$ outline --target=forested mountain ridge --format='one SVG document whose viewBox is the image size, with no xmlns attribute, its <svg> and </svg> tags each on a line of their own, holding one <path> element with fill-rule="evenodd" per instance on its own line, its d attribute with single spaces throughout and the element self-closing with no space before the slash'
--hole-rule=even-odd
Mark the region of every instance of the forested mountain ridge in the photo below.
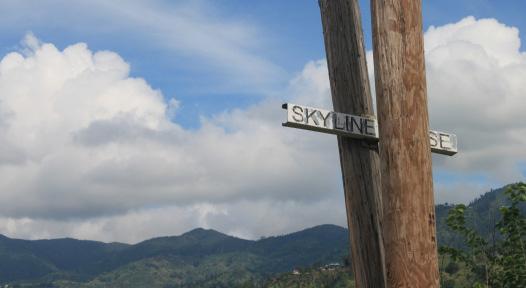
<svg viewBox="0 0 526 288">
<path fill-rule="evenodd" d="M 198 228 L 178 236 L 153 238 L 134 245 L 70 239 L 38 240 L 33 241 L 13 239 L 0 235 L 0 285 L 8 284 L 13 287 L 132 287 L 259 287 L 268 279 L 280 273 L 290 272 L 293 268 L 306 267 L 315 267 L 334 262 L 342 263 L 348 251 L 348 237 L 346 229 L 335 225 L 322 225 L 286 235 L 265 238 L 255 241 L 236 238 L 217 231 Z M 491 191 L 470 203 L 468 217 L 469 223 L 484 235 L 489 237 L 493 231 L 494 224 L 499 218 L 498 207 L 506 203 L 502 188 Z M 437 232 L 439 245 L 462 247 L 463 241 L 447 227 L 445 223 L 448 211 L 454 206 L 446 204 L 436 206 Z"/>
<path fill-rule="evenodd" d="M 261 281 L 267 276 L 287 271 L 298 266 L 309 266 L 317 263 L 332 262 L 340 262 L 347 249 L 348 238 L 346 229 L 333 225 L 322 225 L 287 235 L 267 238 L 256 241 L 246 240 L 226 235 L 217 231 L 198 228 L 179 236 L 161 237 L 148 240 L 132 245 L 70 239 L 38 240 L 34 241 L 11 239 L 4 236 L 0 236 L 0 284 L 40 284 L 45 283 L 46 287 L 76 287 L 80 285 L 92 285 L 111 282 L 111 287 L 118 287 L 119 283 L 113 283 L 114 278 L 126 282 L 120 275 L 136 276 L 143 274 L 144 281 L 149 281 L 150 276 L 164 270 L 170 272 L 166 282 L 178 282 L 185 285 L 199 281 L 207 281 L 222 274 L 236 271 L 239 275 L 246 274 L 246 281 Z"/>
</svg>

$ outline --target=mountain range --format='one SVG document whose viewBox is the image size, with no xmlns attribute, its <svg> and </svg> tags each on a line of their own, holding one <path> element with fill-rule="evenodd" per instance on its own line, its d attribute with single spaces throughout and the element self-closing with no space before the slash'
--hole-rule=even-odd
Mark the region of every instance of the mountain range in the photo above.
<svg viewBox="0 0 526 288">
<path fill-rule="evenodd" d="M 47 285 L 45 287 L 169 287 L 169 283 L 191 287 L 219 287 L 230 284 L 257 283 L 274 274 L 292 270 L 293 268 L 333 262 L 341 262 L 347 250 L 348 240 L 347 229 L 333 225 L 322 225 L 287 235 L 267 238 L 255 241 L 241 239 L 226 235 L 216 231 L 198 228 L 179 236 L 154 238 L 134 245 L 77 240 L 73 239 L 38 240 L 33 241 L 12 239 L 0 235 L 0 284 L 11 283 L 12 286 L 22 286 Z"/>
<path fill-rule="evenodd" d="M 290 271 L 295 268 L 322 265 L 335 262 L 342 263 L 348 252 L 348 229 L 333 225 L 321 225 L 291 234 L 266 238 L 255 241 L 241 239 L 212 230 L 198 228 L 178 236 L 154 238 L 134 245 L 70 239 L 36 240 L 25 240 L 13 239 L 0 235 L 0 285 L 11 287 L 205 287 L 260 287 L 268 279 L 278 274 Z M 468 222 L 484 235 L 489 235 L 493 223 L 499 219 L 498 206 L 506 203 L 503 188 L 491 191 L 470 203 L 468 213 Z M 438 244 L 462 247 L 463 240 L 448 229 L 445 223 L 448 211 L 453 205 L 444 204 L 436 206 Z"/>
</svg>

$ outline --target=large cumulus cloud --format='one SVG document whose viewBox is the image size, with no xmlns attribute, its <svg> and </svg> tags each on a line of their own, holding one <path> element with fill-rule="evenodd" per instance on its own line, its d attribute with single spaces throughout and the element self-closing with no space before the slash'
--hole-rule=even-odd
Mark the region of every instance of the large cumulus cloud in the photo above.
<svg viewBox="0 0 526 288">
<path fill-rule="evenodd" d="M 41 237 L 71 234 L 99 238 L 108 234 L 102 227 L 138 227 L 113 224 L 142 217 L 166 216 L 166 211 L 174 212 L 168 219 L 201 219 L 211 211 L 223 211 L 233 219 L 221 218 L 228 222 L 241 216 L 227 211 L 252 212 L 270 221 L 280 211 L 269 209 L 276 206 L 307 207 L 338 198 L 340 189 L 335 143 L 328 138 L 313 137 L 305 141 L 298 141 L 303 132 L 280 128 L 282 113 L 279 101 L 270 99 L 246 110 L 235 110 L 204 119 L 199 130 L 186 130 L 170 120 L 177 111 L 177 100 L 165 100 L 161 92 L 153 89 L 143 79 L 129 77 L 129 65 L 116 53 L 104 51 L 92 53 L 84 43 L 72 45 L 60 51 L 51 43 L 41 43 L 31 34 L 24 40 L 25 50 L 5 55 L 0 63 L 0 118 L 2 148 L 0 152 L 0 211 L 2 232 L 27 237 Z M 235 233 L 251 236 L 279 231 L 279 225 L 266 224 L 255 231 L 248 229 L 249 223 L 244 220 L 244 227 L 233 228 Z M 181 232 L 195 225 L 206 225 L 207 221 L 171 221 L 173 225 L 168 231 Z M 307 82 L 308 74 L 299 76 L 291 86 L 291 92 Z M 131 240 L 157 234 L 151 233 L 135 236 L 131 235 L 125 239 L 116 235 L 114 239 Z M 214 226 L 228 228 L 216 221 Z M 324 147 L 331 147 L 332 152 L 327 153 Z M 243 210 L 237 206 L 252 207 Z"/>
<path fill-rule="evenodd" d="M 470 16 L 457 23 L 439 27 L 431 27 L 426 34 L 426 51 L 430 114 L 433 126 L 455 130 L 460 137 L 461 154 L 451 160 L 441 162 L 447 169 L 475 173 L 486 173 L 494 179 L 509 181 L 517 180 L 522 174 L 517 166 L 519 160 L 526 160 L 526 136 L 525 132 L 526 124 L 525 110 L 526 106 L 526 54 L 520 51 L 519 29 L 506 26 L 493 19 L 477 20 Z"/>
<path fill-rule="evenodd" d="M 249 238 L 281 233 L 323 223 L 346 224 L 335 137 L 280 127 L 284 116 L 279 104 L 284 101 L 331 108 L 326 61 L 311 61 L 290 83 L 282 97 L 270 97 L 245 109 L 233 109 L 220 114 L 202 118 L 201 128 L 189 130 L 171 121 L 179 103 L 176 99 L 166 100 L 160 91 L 153 89 L 143 79 L 130 77 L 128 64 L 116 53 L 103 51 L 93 53 L 82 43 L 59 50 L 52 44 L 41 43 L 29 34 L 24 51 L 5 55 L 0 63 L 0 232 L 25 238 L 66 236 L 106 240 L 135 241 L 158 235 L 180 233 L 197 226 L 209 227 Z M 482 183 L 486 178 L 497 184 L 524 178 L 518 165 L 526 159 L 526 119 L 524 115 L 526 83 L 526 56 L 521 52 L 518 31 L 494 20 L 467 18 L 457 23 L 431 28 L 425 33 L 428 89 L 432 128 L 458 133 L 461 153 L 454 157 L 434 157 L 438 201 L 468 201 L 486 188 Z M 458 193 L 458 188 L 473 191 L 469 193 Z"/>
<path fill-rule="evenodd" d="M 14 53 L 5 56 L 0 65 L 1 110 L 5 116 L 3 132 L 7 147 L 15 147 L 20 155 L 18 163 L 11 159 L 9 150 L 3 151 L 7 160 L 1 163 L 2 176 L 1 213 L 5 215 L 53 218 L 94 216 L 116 213 L 149 205 L 191 204 L 210 201 L 215 203 L 242 199 L 297 199 L 303 201 L 314 201 L 322 197 L 321 189 L 335 190 L 336 184 L 330 172 L 334 171 L 323 150 L 314 152 L 306 159 L 301 152 L 321 141 L 317 139 L 303 142 L 295 141 L 296 131 L 285 131 L 279 127 L 279 104 L 267 102 L 245 111 L 236 111 L 205 120 L 198 131 L 185 130 L 169 120 L 168 113 L 170 108 L 159 91 L 154 90 L 142 79 L 129 77 L 129 66 L 117 54 L 110 52 L 92 53 L 85 44 L 77 44 L 60 51 L 51 44 L 39 44 L 25 55 Z"/>
</svg>

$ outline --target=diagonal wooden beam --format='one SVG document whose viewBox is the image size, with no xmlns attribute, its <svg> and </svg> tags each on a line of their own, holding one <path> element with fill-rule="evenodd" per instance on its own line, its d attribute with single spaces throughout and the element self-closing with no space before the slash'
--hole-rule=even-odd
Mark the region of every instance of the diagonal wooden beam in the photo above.
<svg viewBox="0 0 526 288">
<path fill-rule="evenodd" d="M 338 136 L 338 143 L 343 181 L 348 224 L 350 236 L 352 265 L 356 281 L 356 287 L 385 287 L 385 279 L 381 230 L 380 171 L 379 157 L 376 149 L 370 148 L 377 145 L 364 141 Z M 357 0 L 319 0 L 325 45 L 334 110 L 338 112 L 363 116 L 370 116 L 374 114 L 367 70 L 364 42 L 359 6 Z"/>
</svg>

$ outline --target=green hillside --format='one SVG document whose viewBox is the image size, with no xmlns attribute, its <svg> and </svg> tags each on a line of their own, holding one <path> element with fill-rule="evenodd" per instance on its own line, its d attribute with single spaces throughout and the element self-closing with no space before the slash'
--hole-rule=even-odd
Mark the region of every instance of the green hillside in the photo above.
<svg viewBox="0 0 526 288">
<path fill-rule="evenodd" d="M 30 241 L 2 238 L 0 244 L 0 262 L 10 269 L 1 270 L 0 284 L 9 284 L 22 287 L 226 287 L 250 285 L 247 287 L 260 286 L 266 278 L 276 274 L 290 271 L 295 267 L 304 267 L 319 263 L 340 262 L 347 249 L 348 238 L 346 229 L 333 225 L 322 225 L 284 236 L 272 237 L 257 241 L 244 240 L 223 234 L 214 230 L 196 229 L 179 236 L 155 238 L 133 245 L 115 244 L 67 239 Z"/>
<path fill-rule="evenodd" d="M 267 238 L 256 241 L 245 240 L 223 234 L 214 230 L 196 229 L 179 236 L 154 238 L 134 245 L 65 239 L 28 241 L 8 238 L 0 235 L 0 285 L 8 284 L 12 287 L 195 287 L 276 287 L 288 283 L 294 287 L 307 287 L 302 282 L 317 283 L 342 283 L 351 279 L 346 269 L 330 272 L 320 272 L 318 267 L 328 263 L 341 262 L 347 254 L 348 244 L 347 229 L 333 225 L 322 225 L 291 234 Z M 492 237 L 494 224 L 499 218 L 498 207 L 505 203 L 502 189 L 491 191 L 472 202 L 468 207 L 468 223 L 487 237 Z M 438 243 L 461 248 L 464 241 L 449 229 L 445 222 L 448 212 L 454 206 L 445 204 L 436 206 Z M 309 268 L 311 272 L 303 274 L 299 277 L 290 273 L 294 268 Z"/>
<path fill-rule="evenodd" d="M 323 270 L 318 267 L 314 268 L 306 269 L 300 269 L 299 274 L 285 273 L 269 280 L 264 286 L 266 288 L 354 288 L 354 282 L 350 274 L 348 267 L 341 267 L 330 270 Z"/>
<path fill-rule="evenodd" d="M 499 238 L 498 230 L 496 232 L 495 224 L 501 219 L 501 215 L 499 211 L 499 207 L 510 204 L 509 200 L 505 197 L 504 192 L 507 186 L 488 192 L 471 202 L 468 206 L 466 213 L 466 220 L 469 227 L 473 228 L 484 237 L 488 239 L 494 235 Z M 441 204 L 436 206 L 437 232 L 438 244 L 459 248 L 464 248 L 464 241 L 460 236 L 447 227 L 446 221 L 449 211 L 455 206 L 451 204 Z M 523 215 L 526 215 L 526 205 L 522 205 L 520 208 Z"/>
</svg>

